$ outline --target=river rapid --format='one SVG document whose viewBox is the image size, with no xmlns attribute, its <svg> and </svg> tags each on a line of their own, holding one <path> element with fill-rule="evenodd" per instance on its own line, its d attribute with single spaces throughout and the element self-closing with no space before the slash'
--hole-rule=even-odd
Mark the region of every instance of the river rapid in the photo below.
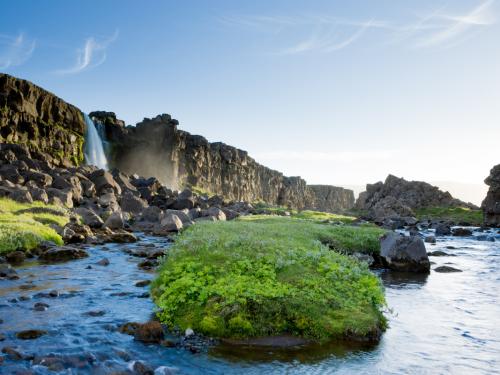
<svg viewBox="0 0 500 375">
<path fill-rule="evenodd" d="M 221 346 L 194 354 L 182 347 L 169 348 L 159 345 L 147 345 L 119 332 L 117 328 L 127 322 L 144 322 L 151 319 L 154 305 L 148 295 L 148 286 L 136 286 L 136 282 L 153 279 L 155 273 L 137 267 L 143 259 L 127 254 L 136 247 L 168 248 L 167 239 L 138 234 L 140 240 L 134 244 L 106 244 L 87 248 L 90 257 L 65 263 L 47 264 L 27 261 L 17 268 L 19 280 L 0 280 L 0 341 L 0 348 L 11 347 L 24 357 L 18 360 L 12 355 L 0 353 L 0 374 L 106 374 L 130 370 L 136 361 L 141 361 L 160 374 L 379 374 L 489 374 L 500 373 L 500 234 L 496 229 L 486 234 L 497 241 L 479 241 L 477 236 L 485 234 L 475 232 L 473 237 L 438 237 L 436 245 L 426 244 L 428 251 L 442 250 L 449 255 L 430 257 L 433 271 L 426 276 L 388 271 L 375 271 L 383 280 L 388 306 L 389 327 L 379 344 L 372 346 L 334 344 L 282 350 Z M 34 340 L 19 340 L 15 333 L 29 329 L 44 329 L 48 333 Z M 454 267 L 464 272 L 440 273 L 433 270 L 444 265 Z M 49 306 L 38 310 L 33 308 L 38 302 Z M 109 265 L 97 265 L 104 258 L 109 259 Z M 46 366 L 53 363 L 52 371 Z"/>
</svg>

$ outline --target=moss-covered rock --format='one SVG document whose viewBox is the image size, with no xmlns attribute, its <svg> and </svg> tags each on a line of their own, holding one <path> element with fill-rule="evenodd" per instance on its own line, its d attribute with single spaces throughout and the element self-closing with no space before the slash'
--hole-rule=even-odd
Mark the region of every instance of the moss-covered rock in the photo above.
<svg viewBox="0 0 500 375">
<path fill-rule="evenodd" d="M 340 254 L 363 251 L 374 253 L 380 251 L 378 238 L 382 231 L 375 228 L 343 227 L 290 218 L 253 216 L 237 221 L 200 224 L 191 227 L 179 236 L 160 269 L 158 277 L 152 284 L 152 295 L 160 310 L 158 314 L 161 320 L 170 327 L 191 328 L 206 335 L 227 338 L 241 338 L 271 336 L 286 334 L 321 341 L 349 338 L 376 339 L 387 324 L 381 310 L 385 303 L 382 287 L 377 277 L 370 272 L 366 265 L 347 255 Z"/>
<path fill-rule="evenodd" d="M 44 159 L 54 164 L 67 166 L 80 164 L 84 160 L 83 149 L 85 130 L 85 123 L 81 111 L 72 105 L 67 103 L 53 94 L 39 87 L 28 81 L 16 78 L 9 75 L 0 73 L 0 142 L 22 144 L 26 145 L 33 155 L 42 154 Z"/>
</svg>

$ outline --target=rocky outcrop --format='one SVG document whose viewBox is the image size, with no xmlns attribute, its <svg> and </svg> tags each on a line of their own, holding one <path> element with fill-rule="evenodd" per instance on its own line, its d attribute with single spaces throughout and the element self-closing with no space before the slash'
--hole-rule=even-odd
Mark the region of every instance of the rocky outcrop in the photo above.
<svg viewBox="0 0 500 375">
<path fill-rule="evenodd" d="M 13 143 L 26 145 L 29 151 L 52 164 L 58 166 L 64 166 L 77 165 L 83 161 L 83 148 L 85 129 L 85 123 L 80 110 L 47 91 L 27 81 L 0 73 L 0 143 Z"/>
<path fill-rule="evenodd" d="M 490 174 L 485 180 L 485 184 L 489 185 L 489 190 L 486 197 L 483 201 L 481 207 L 483 211 L 484 225 L 489 226 L 496 227 L 500 227 L 500 163 L 491 169 Z"/>
<path fill-rule="evenodd" d="M 388 232 L 381 238 L 380 243 L 381 246 L 380 255 L 382 262 L 385 267 L 398 271 L 424 273 L 428 273 L 430 269 L 430 263 L 423 240 L 418 236 L 414 236 L 406 237 L 393 232 Z"/>
<path fill-rule="evenodd" d="M 374 184 L 367 184 L 366 191 L 361 193 L 357 199 L 355 209 L 366 211 L 368 217 L 381 222 L 386 219 L 414 216 L 414 210 L 427 207 L 459 207 L 478 208 L 471 203 L 464 202 L 452 197 L 450 193 L 441 191 L 438 187 L 419 181 L 410 181 L 391 175 L 389 175 L 384 182 L 378 182 Z"/>
<path fill-rule="evenodd" d="M 145 119 L 134 127 L 124 127 L 114 121 L 103 122 L 106 128 L 106 137 L 112 145 L 111 164 L 128 174 L 138 174 L 148 176 L 155 176 L 164 184 L 172 188 L 188 186 L 219 195 L 228 200 L 253 202 L 258 201 L 300 209 L 317 209 L 332 212 L 342 211 L 352 207 L 353 195 L 352 191 L 335 187 L 321 186 L 307 186 L 306 182 L 299 177 L 287 177 L 280 173 L 259 164 L 244 151 L 220 142 L 210 143 L 204 137 L 177 130 L 178 122 L 166 113 L 151 119 Z"/>
<path fill-rule="evenodd" d="M 354 193 L 352 190 L 334 186 L 326 185 L 308 185 L 308 188 L 312 191 L 313 201 L 310 209 L 327 212 L 339 212 L 349 210 L 353 208 L 355 202 Z"/>
</svg>

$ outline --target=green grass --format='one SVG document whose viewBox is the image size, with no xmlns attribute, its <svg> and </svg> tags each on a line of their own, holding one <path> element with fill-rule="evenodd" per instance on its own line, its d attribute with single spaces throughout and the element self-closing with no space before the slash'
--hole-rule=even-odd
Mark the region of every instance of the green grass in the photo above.
<svg viewBox="0 0 500 375">
<path fill-rule="evenodd" d="M 382 286 L 378 278 L 371 273 L 365 264 L 331 249 L 325 242 L 341 252 L 379 252 L 378 237 L 382 232 L 378 229 L 328 225 L 300 219 L 266 216 L 248 216 L 241 219 L 228 222 L 202 223 L 192 226 L 179 235 L 160 268 L 158 276 L 152 284 L 152 295 L 159 308 L 158 317 L 170 327 L 191 328 L 198 332 L 215 337 L 238 338 L 289 334 L 321 341 L 341 339 L 347 336 L 365 336 L 385 328 L 386 322 L 381 310 L 385 304 Z"/>
<path fill-rule="evenodd" d="M 68 222 L 67 212 L 63 209 L 57 206 L 45 205 L 41 202 L 37 202 L 30 204 L 19 203 L 5 198 L 0 198 L 0 254 L 18 250 L 30 250 L 36 247 L 41 242 L 45 240 L 61 245 L 63 244 L 61 237 L 48 225 L 53 224 L 63 226 Z"/>
<path fill-rule="evenodd" d="M 296 218 L 312 220 L 317 221 L 331 221 L 342 222 L 348 224 L 354 222 L 356 219 L 356 217 L 330 213 L 315 211 L 306 210 L 304 211 L 293 213 L 292 216 Z"/>
<path fill-rule="evenodd" d="M 483 222 L 483 215 L 481 210 L 474 210 L 469 208 L 457 207 L 453 208 L 447 207 L 431 207 L 429 208 L 424 208 L 415 210 L 416 215 L 419 220 L 426 219 L 438 219 L 455 222 L 455 223 L 462 222 L 466 222 L 472 225 L 480 226 Z"/>
</svg>

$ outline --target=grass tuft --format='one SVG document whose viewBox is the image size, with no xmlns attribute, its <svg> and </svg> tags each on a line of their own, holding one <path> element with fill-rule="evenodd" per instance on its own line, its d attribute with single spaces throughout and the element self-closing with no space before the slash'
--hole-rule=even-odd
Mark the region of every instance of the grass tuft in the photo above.
<svg viewBox="0 0 500 375">
<path fill-rule="evenodd" d="M 57 206 L 45 205 L 39 201 L 31 204 L 19 203 L 9 199 L 4 198 L 0 198 L 0 254 L 11 252 L 17 250 L 30 250 L 36 247 L 42 241 L 51 241 L 62 246 L 63 242 L 62 239 L 50 225 L 64 226 L 68 221 L 68 216 L 65 210 Z"/>
</svg>

